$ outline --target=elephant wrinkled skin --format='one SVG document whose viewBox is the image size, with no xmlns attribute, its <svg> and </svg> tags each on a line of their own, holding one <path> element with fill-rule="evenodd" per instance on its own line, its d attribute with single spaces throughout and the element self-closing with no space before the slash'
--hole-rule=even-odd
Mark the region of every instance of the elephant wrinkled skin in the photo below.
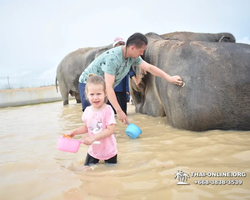
<svg viewBox="0 0 250 200">
<path fill-rule="evenodd" d="M 227 130 L 250 130 L 250 49 L 250 45 L 233 43 L 219 43 L 195 41 L 187 42 L 161 39 L 157 34 L 150 33 L 145 35 L 150 40 L 144 55 L 144 60 L 160 68 L 171 75 L 180 75 L 185 83 L 184 87 L 176 86 L 161 78 L 153 76 L 149 73 L 143 77 L 142 81 L 143 89 L 140 90 L 131 84 L 131 94 L 136 107 L 136 112 L 153 116 L 165 116 L 169 124 L 176 128 L 194 131 L 203 131 L 216 129 Z"/>
<path fill-rule="evenodd" d="M 203 33 L 185 32 L 174 32 L 170 33 L 163 34 L 160 36 L 164 39 L 172 40 L 189 41 L 199 41 L 216 42 L 231 42 L 235 43 L 235 37 L 230 33 Z"/>
</svg>

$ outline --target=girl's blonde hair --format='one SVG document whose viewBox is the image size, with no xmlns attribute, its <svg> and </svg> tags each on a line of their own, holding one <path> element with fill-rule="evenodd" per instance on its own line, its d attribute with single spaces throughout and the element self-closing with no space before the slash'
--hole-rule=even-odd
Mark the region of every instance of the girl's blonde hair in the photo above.
<svg viewBox="0 0 250 200">
<path fill-rule="evenodd" d="M 91 72 L 88 76 L 86 83 L 85 90 L 86 95 L 88 91 L 88 85 L 92 84 L 96 85 L 99 84 L 103 85 L 103 89 L 105 94 L 106 94 L 106 84 L 103 77 L 92 73 Z M 107 98 L 105 98 L 105 103 L 107 102 Z"/>
</svg>

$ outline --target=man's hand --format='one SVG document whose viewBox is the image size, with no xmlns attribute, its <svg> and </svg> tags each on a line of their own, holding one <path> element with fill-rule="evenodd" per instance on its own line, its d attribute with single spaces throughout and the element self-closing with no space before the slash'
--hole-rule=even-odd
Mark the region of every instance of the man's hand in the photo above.
<svg viewBox="0 0 250 200">
<path fill-rule="evenodd" d="M 181 87 L 182 85 L 183 87 L 184 82 L 183 82 L 181 77 L 177 75 L 173 76 L 171 76 L 169 82 L 177 85 Z"/>
<path fill-rule="evenodd" d="M 128 120 L 126 114 L 121 110 L 117 112 L 117 116 L 119 120 L 123 122 L 123 123 L 128 125 Z"/>
</svg>

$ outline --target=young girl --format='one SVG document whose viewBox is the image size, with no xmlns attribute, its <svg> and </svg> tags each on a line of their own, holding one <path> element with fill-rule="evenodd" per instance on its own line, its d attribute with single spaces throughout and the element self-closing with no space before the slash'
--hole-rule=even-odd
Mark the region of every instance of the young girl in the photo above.
<svg viewBox="0 0 250 200">
<path fill-rule="evenodd" d="M 85 125 L 79 128 L 72 131 L 68 134 L 71 138 L 72 137 L 79 134 L 86 134 L 84 141 L 83 139 L 83 144 L 90 145 L 85 162 L 85 166 L 98 163 L 100 159 L 105 161 L 105 163 L 110 163 L 114 164 L 117 163 L 117 153 L 116 140 L 114 136 L 114 132 L 116 124 L 114 113 L 110 105 L 105 104 L 107 95 L 106 92 L 106 87 L 104 79 L 100 76 L 90 74 L 87 80 L 85 89 L 86 95 L 91 105 L 86 108 L 82 116 L 82 120 L 84 121 Z M 99 141 L 99 144 L 94 143 L 95 141 Z"/>
</svg>

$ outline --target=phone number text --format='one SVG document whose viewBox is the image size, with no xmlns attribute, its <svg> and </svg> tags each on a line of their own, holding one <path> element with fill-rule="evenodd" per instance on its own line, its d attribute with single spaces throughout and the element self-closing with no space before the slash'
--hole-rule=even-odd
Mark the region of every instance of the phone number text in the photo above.
<svg viewBox="0 0 250 200">
<path fill-rule="evenodd" d="M 198 180 L 194 181 L 195 184 L 200 185 L 242 185 L 243 183 L 243 181 L 241 180 Z"/>
</svg>

